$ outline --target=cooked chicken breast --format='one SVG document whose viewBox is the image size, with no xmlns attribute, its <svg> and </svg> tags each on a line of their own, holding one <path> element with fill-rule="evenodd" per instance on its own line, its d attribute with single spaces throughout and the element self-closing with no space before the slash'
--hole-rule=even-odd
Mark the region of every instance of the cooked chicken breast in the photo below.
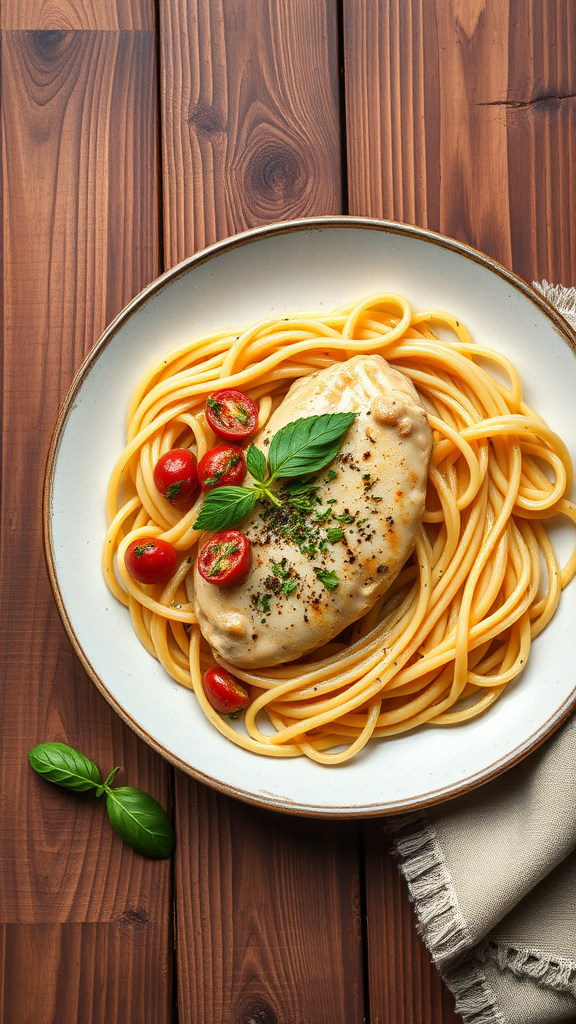
<svg viewBox="0 0 576 1024">
<path fill-rule="evenodd" d="M 195 609 L 202 632 L 217 656 L 238 667 L 250 669 L 283 664 L 319 648 L 368 611 L 391 584 L 413 550 L 424 507 L 432 438 L 425 411 L 411 382 L 376 355 L 362 355 L 320 371 L 295 383 L 254 443 L 265 453 L 272 436 L 283 426 L 301 417 L 346 411 L 358 413 L 333 463 L 316 475 L 312 490 L 302 496 L 299 509 L 291 505 L 278 509 L 261 504 L 237 527 L 247 534 L 252 546 L 252 568 L 245 583 L 225 590 L 204 581 L 194 570 Z"/>
</svg>

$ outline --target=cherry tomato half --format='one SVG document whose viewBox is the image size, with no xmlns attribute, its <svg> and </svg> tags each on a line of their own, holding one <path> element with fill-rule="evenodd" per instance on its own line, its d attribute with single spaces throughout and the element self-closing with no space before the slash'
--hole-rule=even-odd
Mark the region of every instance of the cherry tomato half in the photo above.
<svg viewBox="0 0 576 1024">
<path fill-rule="evenodd" d="M 239 680 L 235 676 L 216 665 L 208 670 L 203 674 L 203 685 L 206 696 L 212 707 L 221 714 L 236 715 L 247 707 L 250 701 L 249 693 Z"/>
<path fill-rule="evenodd" d="M 221 444 L 211 449 L 203 456 L 198 465 L 198 480 L 203 491 L 209 491 L 217 487 L 228 485 L 240 485 L 247 473 L 244 451 L 236 446 L 225 444 Z"/>
<path fill-rule="evenodd" d="M 202 548 L 198 556 L 197 565 L 198 571 L 204 580 L 221 588 L 229 588 L 244 582 L 250 570 L 251 554 L 251 549 L 249 541 L 243 533 L 233 530 L 225 530 L 214 535 Z"/>
<path fill-rule="evenodd" d="M 154 482 L 159 492 L 173 504 L 185 503 L 192 495 L 197 486 L 197 459 L 188 449 L 179 448 L 170 450 L 159 458 L 154 468 L 153 474 Z"/>
<path fill-rule="evenodd" d="M 145 584 L 150 584 L 167 582 L 174 574 L 177 568 L 178 560 L 176 552 L 173 546 L 167 542 L 160 539 L 143 537 L 131 543 L 128 547 L 125 554 L 125 564 L 130 575 L 139 582 Z"/>
<path fill-rule="evenodd" d="M 217 436 L 229 441 L 242 441 L 252 437 L 256 431 L 258 420 L 258 411 L 253 401 L 246 395 L 239 391 L 231 389 L 224 389 L 209 396 L 206 405 L 206 418 L 211 428 Z"/>
</svg>

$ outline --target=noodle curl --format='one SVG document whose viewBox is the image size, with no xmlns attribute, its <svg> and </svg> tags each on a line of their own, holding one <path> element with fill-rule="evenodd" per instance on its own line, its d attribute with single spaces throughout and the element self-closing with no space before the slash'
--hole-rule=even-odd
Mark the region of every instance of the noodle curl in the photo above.
<svg viewBox="0 0 576 1024">
<path fill-rule="evenodd" d="M 108 530 L 104 544 L 103 569 L 110 590 L 129 609 L 138 638 L 176 681 L 193 690 L 205 715 L 220 732 L 249 751 L 275 757 L 305 756 L 324 764 L 338 764 L 356 755 L 370 739 L 396 735 L 426 724 L 440 726 L 466 721 L 487 709 L 526 665 L 532 640 L 552 618 L 562 590 L 576 573 L 576 548 L 562 568 L 543 524 L 559 513 L 576 522 L 576 507 L 569 499 L 573 469 L 565 444 L 523 400 L 521 378 L 508 358 L 473 342 L 465 327 L 452 315 L 432 309 L 415 313 L 404 297 L 382 292 L 335 310 L 268 318 L 249 327 L 213 332 L 186 342 L 152 363 L 135 389 L 127 413 L 127 444 L 112 473 L 107 494 Z M 203 692 L 202 675 L 214 659 L 201 634 L 194 611 L 191 569 L 204 534 L 193 528 L 203 499 L 183 514 L 155 489 L 152 469 L 160 456 L 175 447 L 188 447 L 199 459 L 216 442 L 203 414 L 207 396 L 217 388 L 239 388 L 257 404 L 261 430 L 294 380 L 360 353 L 378 353 L 413 382 L 426 409 L 434 439 L 426 507 L 413 556 L 383 598 L 344 634 L 306 658 L 278 668 L 249 672 L 221 663 L 252 689 L 242 731 L 214 711 Z M 123 558 L 129 543 L 143 536 L 170 542 L 183 557 L 176 575 L 164 586 L 140 585 L 129 576 Z"/>
</svg>

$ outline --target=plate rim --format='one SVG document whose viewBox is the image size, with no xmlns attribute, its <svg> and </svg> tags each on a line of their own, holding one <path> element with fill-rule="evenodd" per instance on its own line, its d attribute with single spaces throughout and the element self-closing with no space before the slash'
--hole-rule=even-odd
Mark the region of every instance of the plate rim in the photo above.
<svg viewBox="0 0 576 1024">
<path fill-rule="evenodd" d="M 328 228 L 358 228 L 408 236 L 434 244 L 472 260 L 502 278 L 532 302 L 551 321 L 556 332 L 576 356 L 576 331 L 543 294 L 489 256 L 467 244 L 429 229 L 394 221 L 346 215 L 333 215 L 278 222 L 246 230 L 211 244 L 167 270 L 144 288 L 123 308 L 105 329 L 85 357 L 74 376 L 60 407 L 47 455 L 42 494 L 42 534 L 45 563 L 57 610 L 70 642 L 88 676 L 115 712 L 143 741 L 171 764 L 195 779 L 222 793 L 252 805 L 299 816 L 333 819 L 347 819 L 376 817 L 417 811 L 461 796 L 508 771 L 544 743 L 566 720 L 576 705 L 576 683 L 570 694 L 555 712 L 518 746 L 483 769 L 461 780 L 419 795 L 413 799 L 365 805 L 330 806 L 302 803 L 262 792 L 248 792 L 211 776 L 189 764 L 158 741 L 125 710 L 94 669 L 76 634 L 60 589 L 53 544 L 52 517 L 54 475 L 62 437 L 77 394 L 90 371 L 122 326 L 153 296 L 194 268 L 224 253 L 259 239 L 298 232 Z"/>
</svg>

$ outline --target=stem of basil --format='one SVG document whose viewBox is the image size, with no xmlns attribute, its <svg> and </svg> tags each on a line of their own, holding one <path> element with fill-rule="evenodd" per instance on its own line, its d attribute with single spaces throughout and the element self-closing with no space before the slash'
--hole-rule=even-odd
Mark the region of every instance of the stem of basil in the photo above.
<svg viewBox="0 0 576 1024">
<path fill-rule="evenodd" d="M 104 792 L 109 792 L 110 788 L 109 784 L 120 769 L 119 765 L 112 770 L 107 778 L 102 785 L 98 787 L 95 795 L 98 799 Z"/>
</svg>

